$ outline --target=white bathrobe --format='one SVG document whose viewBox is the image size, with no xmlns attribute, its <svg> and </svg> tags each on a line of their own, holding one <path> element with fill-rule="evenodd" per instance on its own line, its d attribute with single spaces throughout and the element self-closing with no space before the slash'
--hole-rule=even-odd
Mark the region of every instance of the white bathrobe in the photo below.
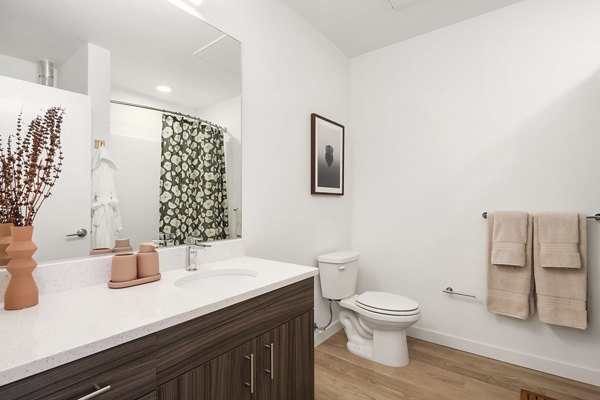
<svg viewBox="0 0 600 400">
<path fill-rule="evenodd" d="M 104 146 L 102 146 L 94 152 L 92 160 L 92 202 L 91 206 L 92 218 L 92 248 L 113 247 L 118 234 L 122 229 L 122 223 L 119 208 L 119 201 L 117 196 L 114 178 L 117 168 L 115 163 Z"/>
</svg>

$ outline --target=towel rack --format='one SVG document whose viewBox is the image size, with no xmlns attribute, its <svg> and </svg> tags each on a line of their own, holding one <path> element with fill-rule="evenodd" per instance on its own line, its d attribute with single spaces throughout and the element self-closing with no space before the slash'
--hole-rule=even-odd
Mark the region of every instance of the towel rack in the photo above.
<svg viewBox="0 0 600 400">
<path fill-rule="evenodd" d="M 592 219 L 596 221 L 600 221 L 600 213 L 597 213 L 593 216 L 586 216 L 587 219 Z M 482 217 L 485 219 L 487 219 L 488 215 L 488 213 L 487 211 L 482 213 Z"/>
<path fill-rule="evenodd" d="M 442 290 L 443 294 L 444 293 L 466 297 L 473 298 L 475 299 L 476 297 L 475 295 L 458 292 L 454 291 L 452 287 L 449 286 Z"/>
</svg>

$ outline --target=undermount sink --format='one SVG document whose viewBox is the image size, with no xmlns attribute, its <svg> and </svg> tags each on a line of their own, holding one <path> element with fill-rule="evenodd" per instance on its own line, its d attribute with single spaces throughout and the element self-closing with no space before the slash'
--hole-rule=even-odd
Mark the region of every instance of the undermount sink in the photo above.
<svg viewBox="0 0 600 400">
<path fill-rule="evenodd" d="M 253 281 L 257 276 L 257 271 L 250 269 L 228 268 L 227 269 L 223 269 L 200 271 L 194 272 L 190 275 L 186 276 L 175 281 L 174 285 L 181 288 L 192 289 L 207 289 L 216 287 L 244 285 Z"/>
</svg>

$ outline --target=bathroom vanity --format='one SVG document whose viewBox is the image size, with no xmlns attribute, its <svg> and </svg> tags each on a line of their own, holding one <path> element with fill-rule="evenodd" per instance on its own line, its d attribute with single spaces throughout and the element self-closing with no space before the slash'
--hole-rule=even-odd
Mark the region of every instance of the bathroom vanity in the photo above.
<svg viewBox="0 0 600 400">
<path fill-rule="evenodd" d="M 134 288 L 111 290 L 102 285 L 45 296 L 38 309 L 23 310 L 21 324 L 38 323 L 33 334 L 14 332 L 0 363 L 0 398 L 4 400 L 23 399 L 69 399 L 169 400 L 314 399 L 313 313 L 313 280 L 317 269 L 246 257 L 207 264 L 195 272 L 179 270 L 165 272 L 161 281 Z M 50 316 L 43 314 L 47 309 L 65 301 L 72 302 L 80 301 L 97 306 L 96 315 L 117 328 L 97 324 L 101 332 L 93 333 L 91 327 L 81 329 L 86 345 L 78 346 L 74 335 L 72 340 L 62 340 L 53 335 L 80 330 L 66 310 L 49 309 Z M 231 271 L 230 265 L 255 271 L 256 275 L 246 283 L 237 283 L 228 288 L 210 288 L 178 287 L 196 273 L 209 271 L 208 276 L 215 276 L 221 271 Z M 30 345 L 35 346 L 33 353 L 50 344 L 54 336 L 54 349 L 44 350 L 47 356 L 24 354 L 30 361 L 8 360 Z M 121 316 L 117 311 L 111 319 L 110 313 L 128 306 L 130 315 L 128 328 L 119 327 Z M 19 312 L 9 314 L 5 312 L 0 317 L 8 328 Z M 98 345 L 106 349 L 78 358 L 77 354 L 93 351 Z M 56 360 L 75 357 L 73 361 L 55 366 Z M 34 339 L 50 336 L 47 343 L 33 343 Z M 45 333 L 37 332 L 38 328 L 44 328 Z M 46 369 L 38 373 L 30 373 L 40 369 Z M 55 318 L 62 313 L 67 316 Z"/>
</svg>

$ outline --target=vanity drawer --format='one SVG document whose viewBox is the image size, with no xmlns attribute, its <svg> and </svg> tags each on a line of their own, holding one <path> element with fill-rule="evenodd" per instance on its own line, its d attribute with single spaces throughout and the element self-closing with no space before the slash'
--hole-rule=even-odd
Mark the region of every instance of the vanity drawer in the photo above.
<svg viewBox="0 0 600 400">
<path fill-rule="evenodd" d="M 90 356 L 16 382 L 0 387 L 0 400 L 77 400 L 98 391 L 98 395 L 92 398 L 96 400 L 135 400 L 154 390 L 156 383 L 156 363 L 153 355 L 155 343 L 155 337 L 151 335 Z"/>
</svg>

